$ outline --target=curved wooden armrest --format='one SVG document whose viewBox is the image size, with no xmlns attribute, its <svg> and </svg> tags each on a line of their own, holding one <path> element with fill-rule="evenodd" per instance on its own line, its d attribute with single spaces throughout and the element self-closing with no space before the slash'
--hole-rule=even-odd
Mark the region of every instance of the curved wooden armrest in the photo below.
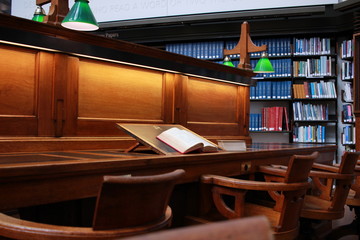
<svg viewBox="0 0 360 240">
<path fill-rule="evenodd" d="M 139 226 L 121 228 L 105 230 L 95 230 L 91 227 L 78 227 L 54 225 L 34 222 L 23 220 L 1 213 L 0 214 L 0 236 L 5 236 L 11 239 L 19 239 L 26 240 L 30 239 L 63 240 L 68 240 L 85 239 L 89 240 L 108 239 L 113 239 L 147 232 L 151 229 L 154 230 L 159 230 L 168 224 L 169 219 L 172 215 L 171 207 L 167 207 L 166 214 L 156 227 L 153 222 Z"/>
<path fill-rule="evenodd" d="M 340 174 L 331 172 L 327 172 L 321 171 L 311 170 L 309 176 L 312 177 L 324 178 L 337 179 L 342 180 L 353 179 L 355 176 L 355 174 Z"/>
<path fill-rule="evenodd" d="M 212 184 L 227 187 L 246 190 L 272 191 L 295 191 L 303 189 L 306 189 L 310 187 L 310 183 L 306 182 L 300 183 L 290 183 L 268 182 L 264 182 L 238 179 L 215 175 L 203 175 L 201 179 L 203 183 Z"/>
<path fill-rule="evenodd" d="M 268 165 L 270 166 L 259 166 L 258 168 L 258 172 L 260 172 L 266 174 L 274 175 L 278 176 L 285 177 L 287 171 L 287 167 L 285 166 L 274 166 Z"/>
<path fill-rule="evenodd" d="M 338 166 L 330 165 L 323 164 L 317 163 L 313 163 L 313 167 L 311 168 L 316 169 L 332 172 L 337 173 L 339 171 L 339 167 Z"/>
<path fill-rule="evenodd" d="M 93 229 L 89 227 L 85 228 L 79 227 L 73 227 L 54 225 L 38 223 L 19 219 L 0 213 L 0 232 L 1 236 L 4 232 L 10 231 L 8 232 L 13 232 L 13 234 L 18 234 L 22 235 L 21 232 L 28 232 L 33 233 L 36 235 L 45 235 L 43 236 L 53 235 L 54 237 L 63 235 L 64 238 L 70 235 L 78 236 L 80 235 L 85 236 L 89 235 L 92 230 Z"/>
</svg>

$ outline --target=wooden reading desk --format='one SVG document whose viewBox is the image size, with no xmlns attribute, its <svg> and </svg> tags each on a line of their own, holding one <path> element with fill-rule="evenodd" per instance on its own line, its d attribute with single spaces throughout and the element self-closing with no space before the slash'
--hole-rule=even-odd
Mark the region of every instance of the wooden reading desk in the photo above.
<svg viewBox="0 0 360 240">
<path fill-rule="evenodd" d="M 233 176 L 248 173 L 257 165 L 272 163 L 276 164 L 285 163 L 291 154 L 306 154 L 316 151 L 320 152 L 319 162 L 333 161 L 336 145 L 310 144 L 295 144 L 255 143 L 247 147 L 247 151 L 241 152 L 225 152 L 178 155 L 173 156 L 161 155 L 149 152 L 141 152 L 125 153 L 120 150 L 113 149 L 109 150 L 91 150 L 24 153 L 0 153 L 0 196 L 0 208 L 3 210 L 84 198 L 96 196 L 103 176 L 107 174 L 132 174 L 136 175 L 147 174 L 155 174 L 169 171 L 180 168 L 184 169 L 187 173 L 181 183 L 197 182 L 202 174 L 217 174 L 227 176 Z"/>
</svg>

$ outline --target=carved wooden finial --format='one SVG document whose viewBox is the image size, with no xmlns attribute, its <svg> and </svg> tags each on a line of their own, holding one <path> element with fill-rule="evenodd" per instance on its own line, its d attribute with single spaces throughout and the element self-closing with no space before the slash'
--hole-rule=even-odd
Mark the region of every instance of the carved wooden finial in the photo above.
<svg viewBox="0 0 360 240">
<path fill-rule="evenodd" d="M 239 41 L 236 46 L 232 49 L 231 50 L 225 49 L 224 48 L 223 54 L 224 52 L 224 56 L 226 56 L 234 54 L 240 54 L 240 60 L 237 68 L 253 70 L 252 69 L 250 63 L 250 58 L 249 53 L 254 52 L 266 51 L 267 47 L 266 45 L 258 46 L 257 46 L 253 43 L 249 34 L 249 26 L 248 22 L 245 21 L 241 26 L 241 32 Z"/>
<path fill-rule="evenodd" d="M 54 25 L 60 25 L 62 21 L 65 17 L 69 11 L 68 0 L 36 0 L 36 4 L 40 6 L 51 2 L 51 7 L 50 5 L 49 13 L 46 15 L 44 19 L 44 23 L 46 23 Z"/>
</svg>

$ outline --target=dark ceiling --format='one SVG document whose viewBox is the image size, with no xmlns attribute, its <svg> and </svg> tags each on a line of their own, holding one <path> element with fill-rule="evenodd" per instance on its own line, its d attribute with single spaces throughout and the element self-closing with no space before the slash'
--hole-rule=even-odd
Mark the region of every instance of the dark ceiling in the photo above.
<svg viewBox="0 0 360 240">
<path fill-rule="evenodd" d="M 349 0 L 344 3 L 333 5 L 293 8 L 272 9 L 253 11 L 248 11 L 177 17 L 162 18 L 156 19 L 126 21 L 101 24 L 101 30 L 95 33 L 123 40 L 152 46 L 161 47 L 165 42 L 209 40 L 238 37 L 240 33 L 240 26 L 242 22 L 248 21 L 250 25 L 250 32 L 253 37 L 260 36 L 306 34 L 336 34 L 340 32 L 347 32 L 351 33 L 354 31 L 356 19 L 359 14 L 360 8 L 360 0 Z"/>
</svg>

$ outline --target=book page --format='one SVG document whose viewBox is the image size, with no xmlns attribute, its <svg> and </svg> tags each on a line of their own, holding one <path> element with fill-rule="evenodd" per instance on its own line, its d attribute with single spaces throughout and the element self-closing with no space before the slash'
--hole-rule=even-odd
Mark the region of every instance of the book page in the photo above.
<svg viewBox="0 0 360 240">
<path fill-rule="evenodd" d="M 193 133 L 186 130 L 181 130 L 185 136 L 186 134 L 187 136 L 195 141 L 199 142 L 203 144 L 202 151 L 203 152 L 214 152 L 218 151 L 218 147 L 216 145 L 212 144 L 201 137 Z"/>
<path fill-rule="evenodd" d="M 203 142 L 199 141 L 199 137 L 185 130 L 181 130 L 178 128 L 174 127 L 167 130 L 158 135 L 157 138 L 172 147 L 178 151 L 182 153 L 185 153 L 199 149 L 203 147 Z"/>
</svg>

